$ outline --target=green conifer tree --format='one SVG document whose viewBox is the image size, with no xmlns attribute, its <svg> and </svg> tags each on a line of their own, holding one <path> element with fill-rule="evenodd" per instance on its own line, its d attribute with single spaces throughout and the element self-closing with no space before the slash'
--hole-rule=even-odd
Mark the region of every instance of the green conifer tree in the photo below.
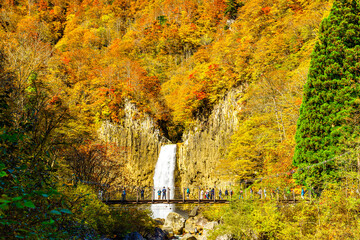
<svg viewBox="0 0 360 240">
<path fill-rule="evenodd" d="M 299 183 L 314 187 L 319 187 L 326 182 L 337 180 L 337 170 L 333 161 L 309 168 L 308 166 L 330 159 L 341 153 L 353 139 L 359 137 L 358 122 L 357 118 L 359 106 L 360 86 L 360 13 L 359 0 L 335 0 L 330 15 L 321 22 L 319 33 L 319 39 L 312 54 L 310 67 L 307 82 L 304 87 L 304 93 L 303 102 L 300 109 L 300 115 L 297 126 L 296 140 L 297 144 L 293 161 L 294 165 L 299 167 L 299 171 L 294 176 Z"/>
</svg>

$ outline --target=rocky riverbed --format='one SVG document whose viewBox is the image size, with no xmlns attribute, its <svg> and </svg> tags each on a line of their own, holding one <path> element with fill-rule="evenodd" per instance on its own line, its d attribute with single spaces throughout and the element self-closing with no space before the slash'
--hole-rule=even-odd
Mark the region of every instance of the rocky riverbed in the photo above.
<svg viewBox="0 0 360 240">
<path fill-rule="evenodd" d="M 208 239 L 209 233 L 217 227 L 219 223 L 215 221 L 210 221 L 204 217 L 200 212 L 199 214 L 199 208 L 195 207 L 191 212 L 188 217 L 182 216 L 181 214 L 174 212 L 169 213 L 166 219 L 154 219 L 158 223 L 158 227 L 156 228 L 154 233 L 150 233 L 144 237 L 138 233 L 132 233 L 127 235 L 124 239 L 127 240 L 168 240 L 172 239 L 191 240 L 204 240 Z M 232 239 L 230 235 L 225 235 L 217 238 L 217 240 L 230 240 Z"/>
</svg>

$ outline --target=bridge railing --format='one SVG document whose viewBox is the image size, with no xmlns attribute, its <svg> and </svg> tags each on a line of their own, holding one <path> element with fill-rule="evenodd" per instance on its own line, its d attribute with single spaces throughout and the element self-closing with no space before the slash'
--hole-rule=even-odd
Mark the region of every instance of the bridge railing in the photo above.
<svg viewBox="0 0 360 240">
<path fill-rule="evenodd" d="M 166 194 L 163 193 L 162 188 L 126 186 L 122 188 L 101 194 L 99 194 L 99 198 L 105 200 L 124 200 L 129 201 L 146 200 L 150 200 L 173 199 L 186 201 L 187 200 L 237 200 L 254 200 L 259 199 L 263 200 L 292 201 L 296 201 L 305 200 L 310 201 L 317 196 L 316 195 L 313 189 L 287 188 L 270 188 L 256 189 L 251 187 L 246 189 L 218 188 L 215 187 L 211 188 L 202 187 L 190 188 L 182 188 L 178 187 L 172 188 L 166 188 Z M 125 188 L 125 197 L 122 195 Z M 159 190 L 161 194 L 157 194 Z"/>
<path fill-rule="evenodd" d="M 225 194 L 226 189 L 225 188 L 221 190 L 222 192 L 221 197 L 219 194 L 220 188 L 212 187 L 214 188 L 206 187 L 191 187 L 186 188 L 174 187 L 165 187 L 166 191 L 164 196 L 163 188 L 147 187 L 128 186 L 124 186 L 115 190 L 104 192 L 99 192 L 99 198 L 102 198 L 104 200 L 123 200 L 124 189 L 125 191 L 125 200 L 131 201 L 140 200 L 158 200 L 165 199 L 188 200 L 192 200 L 196 199 L 200 200 L 205 199 L 213 200 L 220 199 L 229 199 L 231 198 L 230 194 L 231 190 L 229 188 L 227 197 Z"/>
</svg>

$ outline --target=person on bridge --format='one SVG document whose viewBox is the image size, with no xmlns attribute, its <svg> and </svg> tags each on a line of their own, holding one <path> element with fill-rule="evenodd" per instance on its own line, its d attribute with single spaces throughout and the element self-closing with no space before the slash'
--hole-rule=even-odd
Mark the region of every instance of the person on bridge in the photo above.
<svg viewBox="0 0 360 240">
<path fill-rule="evenodd" d="M 161 198 L 161 190 L 160 189 L 157 191 L 158 195 L 158 200 L 162 199 Z"/>
<path fill-rule="evenodd" d="M 283 194 L 284 192 L 284 200 L 287 200 L 287 192 L 285 188 Z"/>
<path fill-rule="evenodd" d="M 264 199 L 266 199 L 266 188 L 264 188 Z"/>
<path fill-rule="evenodd" d="M 142 187 L 141 192 L 141 199 L 144 200 L 144 189 Z"/>
<path fill-rule="evenodd" d="M 228 198 L 228 190 L 226 188 L 225 193 L 225 198 Z"/>
<path fill-rule="evenodd" d="M 162 190 L 163 195 L 162 193 L 162 199 L 166 200 L 166 190 L 165 185 Z"/>
<path fill-rule="evenodd" d="M 200 200 L 203 200 L 204 198 L 204 191 L 205 190 L 201 189 L 200 196 Z"/>
<path fill-rule="evenodd" d="M 214 199 L 215 197 L 215 191 L 213 187 L 211 190 L 211 199 Z"/>
<path fill-rule="evenodd" d="M 189 200 L 190 192 L 189 186 L 186 191 L 187 197 Z"/>
<path fill-rule="evenodd" d="M 305 192 L 304 188 L 301 188 L 301 198 L 304 199 Z"/>
<path fill-rule="evenodd" d="M 232 198 L 233 194 L 233 190 L 231 188 L 230 190 L 230 198 Z"/>
<path fill-rule="evenodd" d="M 126 199 L 126 189 L 124 188 L 122 192 L 122 201 L 125 201 Z"/>
<path fill-rule="evenodd" d="M 243 192 L 244 191 L 240 190 L 239 195 L 239 199 L 243 199 L 244 197 L 243 196 Z"/>
<path fill-rule="evenodd" d="M 206 190 L 205 198 L 208 199 L 209 199 L 209 189 Z"/>
<path fill-rule="evenodd" d="M 103 200 L 103 191 L 101 190 L 99 190 L 98 196 L 101 201 Z"/>
<path fill-rule="evenodd" d="M 270 189 L 270 197 L 272 200 L 275 196 L 275 192 L 274 189 Z"/>
<path fill-rule="evenodd" d="M 219 199 L 223 199 L 222 194 L 222 192 L 220 188 L 219 190 Z"/>
</svg>

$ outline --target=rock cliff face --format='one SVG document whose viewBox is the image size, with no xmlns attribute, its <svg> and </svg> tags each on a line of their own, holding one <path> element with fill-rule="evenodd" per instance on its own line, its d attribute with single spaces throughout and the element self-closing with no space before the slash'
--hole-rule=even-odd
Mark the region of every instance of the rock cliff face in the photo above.
<svg viewBox="0 0 360 240">
<path fill-rule="evenodd" d="M 156 126 L 154 120 L 147 116 L 137 119 L 135 118 L 139 113 L 135 106 L 129 102 L 125 104 L 125 115 L 122 125 L 116 124 L 106 121 L 103 122 L 98 130 L 98 137 L 103 141 L 109 143 L 115 143 L 123 154 L 123 156 L 126 160 L 130 174 L 130 179 L 134 186 L 152 186 L 155 166 L 158 158 L 161 146 L 165 144 L 170 144 L 171 142 L 160 134 L 159 130 Z"/>
<path fill-rule="evenodd" d="M 224 158 L 226 149 L 229 145 L 231 141 L 231 137 L 236 130 L 238 125 L 238 120 L 237 115 L 240 110 L 240 106 L 238 105 L 238 101 L 242 92 L 240 89 L 230 91 L 223 101 L 216 105 L 211 114 L 207 119 L 199 119 L 194 127 L 183 135 L 183 143 L 179 144 L 177 160 L 177 167 L 178 171 L 177 175 L 177 183 L 184 187 L 189 187 L 206 186 L 211 187 L 215 185 L 219 186 L 220 181 L 225 186 L 225 182 L 218 180 L 222 177 L 216 174 L 216 167 L 220 159 Z"/>
<path fill-rule="evenodd" d="M 220 103 L 215 106 L 210 116 L 206 119 L 198 119 L 194 127 L 183 134 L 183 142 L 178 144 L 176 177 L 176 187 L 189 187 L 206 186 L 211 187 L 215 185 L 219 186 L 221 176 L 217 175 L 215 170 L 219 160 L 225 156 L 225 152 L 231 141 L 231 137 L 237 128 L 238 124 L 237 114 L 240 110 L 238 103 L 241 94 L 241 90 L 232 90 L 228 94 Z M 114 143 L 122 150 L 125 158 L 126 158 L 131 179 L 134 185 L 153 186 L 153 176 L 155 167 L 160 151 L 161 146 L 165 144 L 172 144 L 169 140 L 162 136 L 154 121 L 148 116 L 138 119 L 134 119 L 139 113 L 134 104 L 128 103 L 125 106 L 125 117 L 122 125 L 115 124 L 108 122 L 103 122 L 98 130 L 98 136 L 103 142 Z"/>
</svg>

